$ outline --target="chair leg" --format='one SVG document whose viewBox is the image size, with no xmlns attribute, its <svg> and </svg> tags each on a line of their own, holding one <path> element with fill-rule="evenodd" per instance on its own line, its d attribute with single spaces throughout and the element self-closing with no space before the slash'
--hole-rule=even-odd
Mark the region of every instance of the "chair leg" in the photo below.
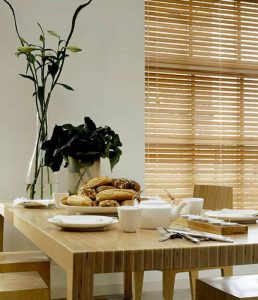
<svg viewBox="0 0 258 300">
<path fill-rule="evenodd" d="M 132 272 L 128 271 L 123 273 L 124 277 L 123 276 L 124 282 L 124 299 L 127 300 L 132 299 Z"/>
<path fill-rule="evenodd" d="M 196 280 L 198 277 L 198 271 L 190 271 L 189 274 L 190 283 L 191 295 L 192 300 L 195 300 L 196 296 Z"/>
<path fill-rule="evenodd" d="M 233 276 L 233 267 L 231 266 L 224 266 L 226 267 L 222 267 L 220 268 L 221 272 L 221 276 L 225 277 L 226 276 Z"/>
<path fill-rule="evenodd" d="M 174 288 L 175 282 L 176 272 L 172 270 L 163 270 L 162 275 L 163 276 L 162 281 L 162 282 L 163 300 L 173 300 Z"/>
<path fill-rule="evenodd" d="M 133 275 L 133 287 L 134 295 L 133 299 L 136 300 L 141 300 L 142 298 L 142 290 L 143 286 L 144 272 L 134 272 Z"/>
</svg>

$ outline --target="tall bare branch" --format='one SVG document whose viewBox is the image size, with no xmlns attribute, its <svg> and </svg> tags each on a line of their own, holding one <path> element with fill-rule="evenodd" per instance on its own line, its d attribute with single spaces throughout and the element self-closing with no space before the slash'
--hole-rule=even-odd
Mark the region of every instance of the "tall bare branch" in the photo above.
<svg viewBox="0 0 258 300">
<path fill-rule="evenodd" d="M 23 40 L 20 35 L 19 32 L 17 24 L 17 20 L 16 17 L 15 12 L 12 6 L 7 0 L 3 0 L 9 7 L 11 9 L 14 20 L 15 29 L 19 39 L 23 47 L 23 44 L 24 46 Z"/>
<path fill-rule="evenodd" d="M 80 11 L 85 7 L 89 5 L 92 1 L 93 0 L 89 0 L 88 2 L 79 6 L 75 11 L 72 19 L 72 23 L 71 27 L 70 32 L 66 41 L 65 47 L 66 46 L 68 46 L 70 40 L 73 34 L 75 28 L 76 20 Z"/>
</svg>

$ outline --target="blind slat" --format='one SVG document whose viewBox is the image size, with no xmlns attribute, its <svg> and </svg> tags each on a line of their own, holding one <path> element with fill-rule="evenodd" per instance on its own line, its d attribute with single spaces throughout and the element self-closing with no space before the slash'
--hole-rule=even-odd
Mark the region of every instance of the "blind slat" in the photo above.
<svg viewBox="0 0 258 300">
<path fill-rule="evenodd" d="M 178 198 L 191 197 L 193 184 L 208 184 L 229 185 L 234 187 L 234 207 L 258 208 L 258 40 L 258 1 L 198 0 L 145 0 L 145 54 L 146 58 L 145 79 L 145 183 L 162 185 Z M 158 194 L 159 190 L 151 189 L 149 193 Z"/>
</svg>

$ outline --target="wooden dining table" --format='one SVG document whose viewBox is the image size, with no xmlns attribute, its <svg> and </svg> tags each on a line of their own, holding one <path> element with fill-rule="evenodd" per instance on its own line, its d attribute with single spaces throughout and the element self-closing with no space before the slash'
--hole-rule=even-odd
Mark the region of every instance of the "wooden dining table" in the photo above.
<svg viewBox="0 0 258 300">
<path fill-rule="evenodd" d="M 3 219 L 10 223 L 21 232 L 60 266 L 64 269 L 67 275 L 67 300 L 93 300 L 94 274 L 99 273 L 129 272 L 151 270 L 168 270 L 204 268 L 234 265 L 254 264 L 258 263 L 258 224 L 249 225 L 248 234 L 231 235 L 235 243 L 230 243 L 210 241 L 203 241 L 199 245 L 183 239 L 175 239 L 164 242 L 159 242 L 159 231 L 139 229 L 136 233 L 126 233 L 122 231 L 119 223 L 112 225 L 101 231 L 89 231 L 83 232 L 65 231 L 48 222 L 49 218 L 59 214 L 68 214 L 65 210 L 54 208 L 34 209 L 30 208 L 13 208 L 12 203 L 1 201 L 0 206 L 0 213 Z M 165 295 L 163 299 L 168 300 Z"/>
</svg>

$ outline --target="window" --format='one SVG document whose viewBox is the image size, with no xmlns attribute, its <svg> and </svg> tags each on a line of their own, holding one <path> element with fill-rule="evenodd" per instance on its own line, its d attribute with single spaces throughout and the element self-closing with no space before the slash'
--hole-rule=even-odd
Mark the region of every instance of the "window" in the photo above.
<svg viewBox="0 0 258 300">
<path fill-rule="evenodd" d="M 146 57 L 145 92 L 145 134 L 146 138 L 145 173 L 146 185 L 159 185 L 167 188 L 177 198 L 189 197 L 194 184 L 208 184 L 229 185 L 234 187 L 234 208 L 258 208 L 258 1 L 237 1 L 229 0 L 221 1 L 203 0 L 199 1 L 191 0 L 145 0 L 145 53 Z"/>
</svg>

